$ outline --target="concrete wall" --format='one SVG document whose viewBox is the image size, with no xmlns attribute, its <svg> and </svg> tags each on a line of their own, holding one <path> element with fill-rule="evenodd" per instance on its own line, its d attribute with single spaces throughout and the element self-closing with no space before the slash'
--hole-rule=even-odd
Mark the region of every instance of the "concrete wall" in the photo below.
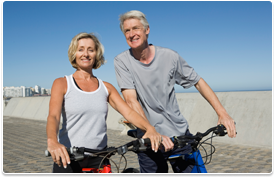
<svg viewBox="0 0 275 177">
<path fill-rule="evenodd" d="M 49 103 L 50 97 L 15 97 L 10 100 L 8 104 L 5 108 L 3 112 L 3 116 L 17 117 L 29 119 L 42 120 L 47 120 L 48 113 L 49 109 Z"/>
<path fill-rule="evenodd" d="M 238 134 L 237 137 L 232 139 L 227 137 L 216 138 L 215 141 L 218 141 L 235 144 L 250 145 L 248 146 L 272 147 L 272 91 L 261 91 L 257 92 L 218 92 L 216 93 L 219 99 L 231 117 L 235 120 Z M 215 126 L 217 123 L 217 116 L 215 112 L 203 97 L 198 93 L 178 93 L 176 96 L 179 104 L 180 110 L 184 116 L 188 120 L 190 132 L 194 134 L 198 131 L 202 132 L 211 127 Z M 3 115 L 6 116 L 40 120 L 46 120 L 48 114 L 50 97 L 26 97 L 24 98 L 12 98 L 4 110 Z M 117 122 L 123 117 L 109 106 L 109 109 L 107 121 L 107 125 L 109 129 L 119 130 L 123 130 L 125 127 Z"/>
<path fill-rule="evenodd" d="M 272 147 L 272 91 L 261 91 L 257 92 L 217 92 L 216 94 L 220 101 L 227 111 L 231 117 L 235 120 L 236 124 L 237 133 L 237 138 L 220 137 L 215 139 L 216 140 L 228 143 L 237 144 L 249 145 L 254 146 L 259 146 Z M 195 134 L 198 131 L 203 132 L 209 127 L 216 126 L 218 119 L 217 115 L 213 109 L 203 97 L 198 93 L 189 93 L 187 94 L 177 94 L 177 97 L 181 112 L 188 121 L 191 133 Z"/>
</svg>

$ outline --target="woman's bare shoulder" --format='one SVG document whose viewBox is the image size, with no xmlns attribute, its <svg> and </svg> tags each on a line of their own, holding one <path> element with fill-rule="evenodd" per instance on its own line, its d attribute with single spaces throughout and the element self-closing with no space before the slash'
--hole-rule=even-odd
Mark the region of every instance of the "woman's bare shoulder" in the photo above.
<svg viewBox="0 0 275 177">
<path fill-rule="evenodd" d="M 62 77 L 55 79 L 52 86 L 52 90 L 55 89 L 53 90 L 58 90 L 62 91 L 61 90 L 65 92 L 66 94 L 67 86 L 67 81 L 65 77 Z"/>
</svg>

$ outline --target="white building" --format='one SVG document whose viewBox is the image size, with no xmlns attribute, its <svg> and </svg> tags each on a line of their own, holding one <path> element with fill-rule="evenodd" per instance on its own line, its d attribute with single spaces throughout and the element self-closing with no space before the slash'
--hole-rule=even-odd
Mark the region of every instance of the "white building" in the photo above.
<svg viewBox="0 0 275 177">
<path fill-rule="evenodd" d="M 26 92 L 26 87 L 25 86 L 21 86 L 22 92 L 22 97 L 26 97 L 26 93 L 25 90 Z"/>
<path fill-rule="evenodd" d="M 41 88 L 41 95 L 46 94 L 46 90 L 43 88 Z"/>
<path fill-rule="evenodd" d="M 46 89 L 46 93 L 49 95 L 51 95 L 51 89 Z"/>
<path fill-rule="evenodd" d="M 22 93 L 23 97 L 29 97 L 33 95 L 31 88 L 25 87 L 26 86 L 21 86 L 22 90 Z"/>
<path fill-rule="evenodd" d="M 5 87 L 4 90 L 4 96 L 7 97 L 22 97 L 23 95 L 22 88 L 20 87 L 15 87 L 11 86 L 13 87 Z"/>
<path fill-rule="evenodd" d="M 37 85 L 35 85 L 35 92 L 39 94 L 41 94 L 41 87 Z"/>
<path fill-rule="evenodd" d="M 13 87 L 4 87 L 3 90 L 3 96 L 8 97 L 25 97 L 32 96 L 32 93 L 30 88 L 24 87 L 26 86 L 17 87 L 11 86 Z"/>
</svg>

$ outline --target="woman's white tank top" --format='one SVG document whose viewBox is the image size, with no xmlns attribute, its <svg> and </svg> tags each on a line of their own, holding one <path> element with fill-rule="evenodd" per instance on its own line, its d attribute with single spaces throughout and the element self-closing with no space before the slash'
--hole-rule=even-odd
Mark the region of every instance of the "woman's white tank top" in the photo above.
<svg viewBox="0 0 275 177">
<path fill-rule="evenodd" d="M 97 78 L 99 83 L 98 89 L 92 92 L 85 92 L 78 88 L 74 82 L 72 74 L 71 76 L 66 76 L 67 82 L 67 91 L 64 98 L 62 109 L 62 115 L 63 119 L 62 128 L 59 132 L 59 142 L 67 147 L 73 147 L 71 146 L 81 147 L 85 147 L 93 149 L 102 149 L 107 146 L 107 127 L 106 122 L 108 110 L 108 91 L 104 84 L 101 80 Z"/>
</svg>

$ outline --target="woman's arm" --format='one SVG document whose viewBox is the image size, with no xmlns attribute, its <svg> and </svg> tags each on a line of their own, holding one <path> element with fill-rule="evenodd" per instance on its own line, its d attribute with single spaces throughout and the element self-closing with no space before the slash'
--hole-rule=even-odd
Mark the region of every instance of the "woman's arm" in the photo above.
<svg viewBox="0 0 275 177">
<path fill-rule="evenodd" d="M 110 84 L 106 82 L 104 82 L 104 83 L 108 90 L 109 94 L 108 101 L 111 106 L 126 118 L 129 122 L 133 124 L 137 127 L 147 132 L 145 134 L 143 137 L 144 138 L 150 138 L 152 149 L 156 152 L 158 149 L 161 142 L 161 136 L 155 129 L 152 125 L 150 125 L 149 121 L 141 116 L 135 111 L 129 107 L 126 103 L 121 97 L 115 88 Z"/>
<path fill-rule="evenodd" d="M 143 110 L 140 104 L 137 99 L 137 94 L 135 89 L 123 89 L 122 92 L 123 98 L 124 96 L 125 101 L 129 107 L 136 111 L 141 117 L 149 123 L 148 119 L 147 119 Z"/>
<path fill-rule="evenodd" d="M 148 119 L 147 119 L 143 110 L 140 104 L 137 99 L 137 94 L 135 89 L 123 89 L 122 92 L 124 98 L 126 103 L 135 111 L 140 115 L 149 123 Z M 162 135 L 162 145 L 164 146 L 165 150 L 165 152 L 172 150 L 174 148 L 174 144 L 168 136 Z"/>
<path fill-rule="evenodd" d="M 61 166 L 60 157 L 62 160 L 63 166 L 65 169 L 70 162 L 70 159 L 68 154 L 66 150 L 66 147 L 58 142 L 57 136 L 59 128 L 61 112 L 62 108 L 63 99 L 66 92 L 67 86 L 66 78 L 59 78 L 54 81 L 54 82 L 52 86 L 51 93 L 51 97 L 49 105 L 49 114 L 47 120 L 47 125 L 46 129 L 47 133 L 47 137 L 48 151 L 50 152 L 54 162 L 60 166 Z"/>
</svg>

